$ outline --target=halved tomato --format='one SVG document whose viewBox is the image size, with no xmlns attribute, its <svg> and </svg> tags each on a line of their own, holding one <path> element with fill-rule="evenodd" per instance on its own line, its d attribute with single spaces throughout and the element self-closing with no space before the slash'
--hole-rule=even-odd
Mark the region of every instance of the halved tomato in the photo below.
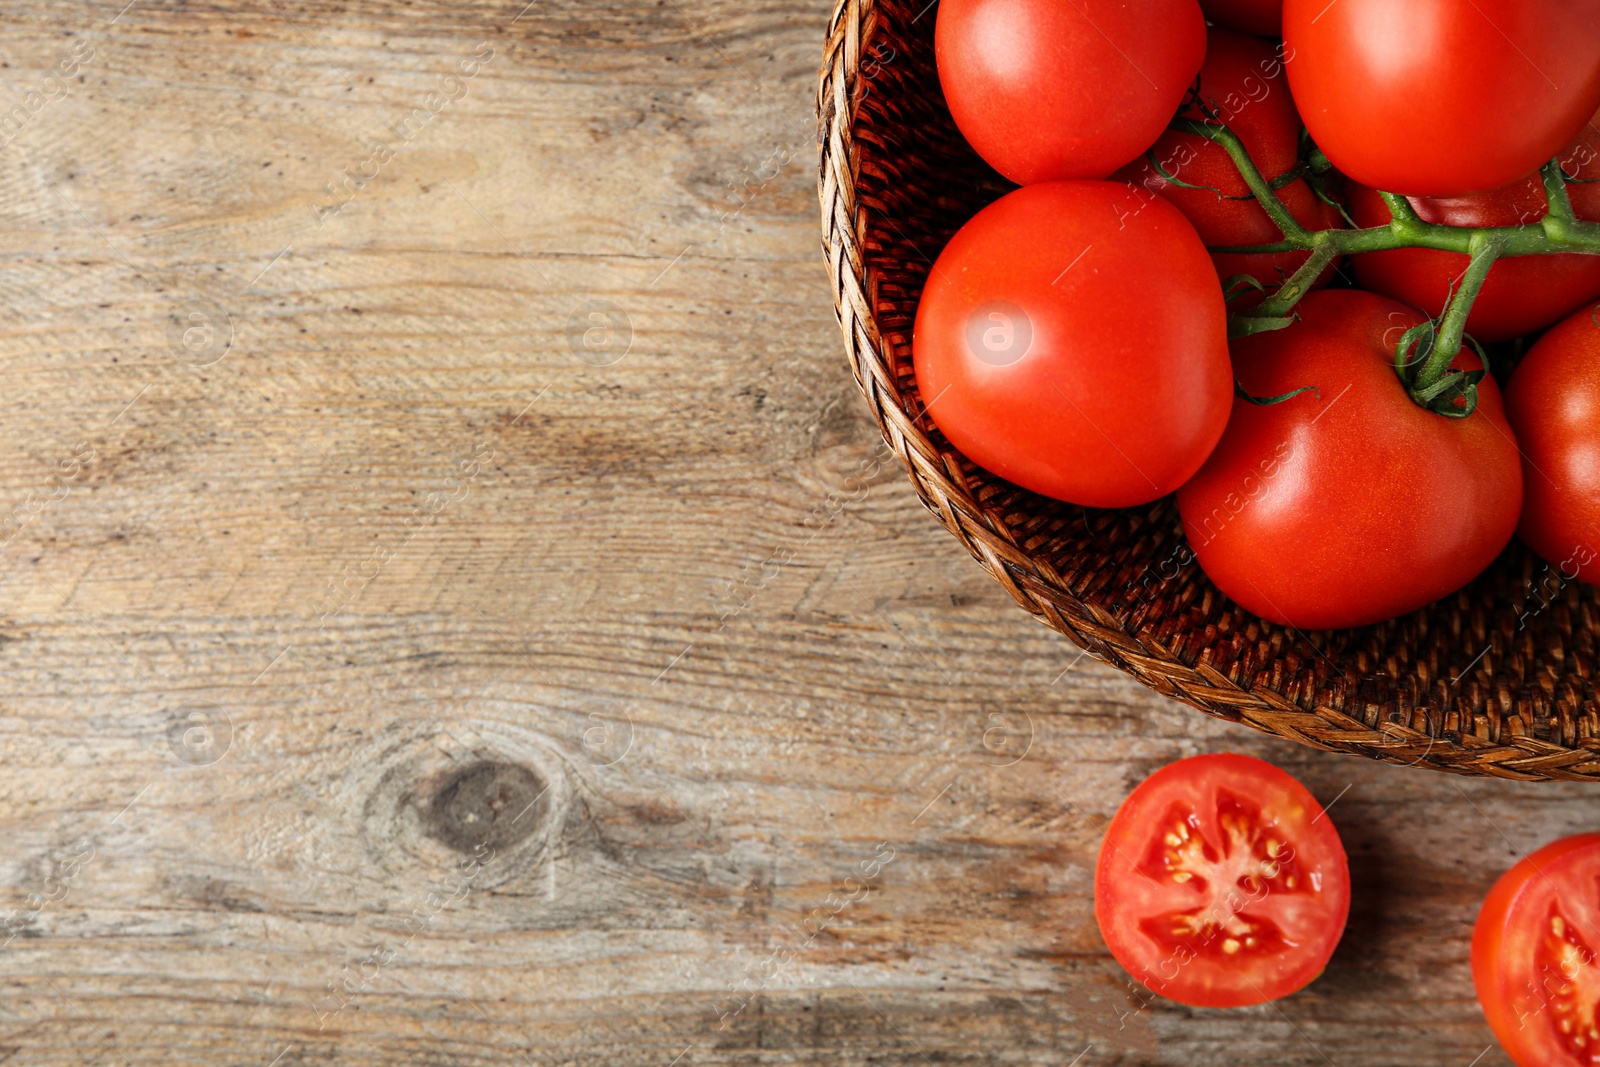
<svg viewBox="0 0 1600 1067">
<path fill-rule="evenodd" d="M 1351 900 L 1346 854 L 1335 828 L 1316 799 L 1291 775 L 1261 760 L 1237 754 L 1212 754 L 1176 761 L 1148 777 L 1124 802 L 1108 828 L 1096 870 L 1095 909 L 1101 932 L 1114 957 L 1129 973 L 1159 995 L 1196 1007 L 1237 1007 L 1265 1002 L 1299 991 L 1321 973 L 1343 933 Z"/>
<path fill-rule="evenodd" d="M 1587 1067 L 1600 1062 L 1600 961 L 1595 954 L 1600 942 L 1600 834 L 1584 834 L 1561 839 L 1523 858 L 1501 877 L 1487 897 L 1475 925 L 1471 951 L 1472 973 L 1480 1004 L 1497 1039 L 1518 1067 Z"/>
</svg>

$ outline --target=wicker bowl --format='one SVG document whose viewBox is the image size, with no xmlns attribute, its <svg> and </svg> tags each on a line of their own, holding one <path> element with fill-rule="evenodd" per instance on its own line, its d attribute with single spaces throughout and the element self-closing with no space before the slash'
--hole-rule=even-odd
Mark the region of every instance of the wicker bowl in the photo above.
<svg viewBox="0 0 1600 1067">
<path fill-rule="evenodd" d="M 1140 508 L 1098 512 L 1036 496 L 982 470 L 958 453 L 924 414 L 911 367 L 911 327 L 925 276 L 949 237 L 974 213 L 1012 187 L 978 159 L 955 129 L 941 94 L 932 51 L 936 11 L 923 0 L 840 0 L 832 18 L 819 94 L 820 192 L 824 248 L 833 280 L 837 312 L 855 376 L 890 447 L 901 457 L 923 502 L 1022 606 L 1085 649 L 1157 691 L 1219 717 L 1314 746 L 1403 764 L 1518 779 L 1600 780 L 1600 711 L 1596 683 L 1600 590 L 1561 578 L 1515 541 L 1490 570 L 1461 592 L 1404 618 L 1368 628 L 1308 633 L 1267 623 L 1226 599 L 1191 560 L 1171 498 Z"/>
</svg>

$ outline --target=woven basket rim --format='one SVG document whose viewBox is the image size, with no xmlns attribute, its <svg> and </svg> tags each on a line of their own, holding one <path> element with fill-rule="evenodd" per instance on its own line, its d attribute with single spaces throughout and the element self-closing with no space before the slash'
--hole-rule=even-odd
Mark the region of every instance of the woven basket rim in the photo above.
<svg viewBox="0 0 1600 1067">
<path fill-rule="evenodd" d="M 1095 604 L 1079 599 L 1055 569 L 1020 546 L 1001 516 L 984 505 L 920 424 L 885 357 L 884 340 L 869 296 L 874 290 L 863 243 L 869 209 L 858 195 L 859 149 L 855 137 L 862 58 L 886 15 L 875 0 L 837 0 L 830 21 L 818 88 L 819 190 L 823 249 L 833 284 L 835 308 L 854 375 L 887 444 L 903 462 L 922 501 L 975 558 L 1025 608 L 1092 655 L 1159 692 L 1212 715 L 1320 749 L 1350 753 L 1397 764 L 1523 780 L 1600 780 L 1600 747 L 1571 747 L 1520 734 L 1495 742 L 1466 733 L 1446 738 L 1396 722 L 1368 723 L 1320 702 L 1310 711 L 1271 689 L 1246 689 L 1204 662 L 1186 666 L 1168 649 L 1131 631 L 1124 620 Z"/>
</svg>

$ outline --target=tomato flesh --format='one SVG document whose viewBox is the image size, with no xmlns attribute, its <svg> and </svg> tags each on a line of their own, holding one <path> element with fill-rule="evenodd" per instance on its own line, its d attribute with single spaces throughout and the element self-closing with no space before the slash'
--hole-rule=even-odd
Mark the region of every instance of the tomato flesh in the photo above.
<svg viewBox="0 0 1600 1067">
<path fill-rule="evenodd" d="M 1228 1007 L 1259 1003 L 1296 992 L 1320 974 L 1342 933 L 1349 908 L 1349 876 L 1344 850 L 1334 827 L 1312 795 L 1288 774 L 1262 761 L 1233 753 L 1179 760 L 1155 773 L 1130 794 L 1108 828 L 1096 871 L 1096 916 L 1111 953 L 1133 975 L 1158 994 L 1192 1006 Z"/>
<path fill-rule="evenodd" d="M 1520 1067 L 1592 1067 L 1600 1062 L 1600 960 L 1594 948 L 1600 944 L 1600 834 L 1583 834 L 1559 840 L 1523 858 L 1500 878 L 1485 900 L 1474 929 L 1471 956 L 1474 984 L 1488 1023 L 1509 1056 Z"/>
<path fill-rule="evenodd" d="M 1559 905 L 1552 905 L 1546 918 L 1546 928 L 1534 958 L 1538 973 L 1555 979 L 1559 975 L 1559 985 L 1552 981 L 1550 1006 L 1555 1014 L 1557 1039 L 1565 1051 L 1579 1063 L 1600 1063 L 1600 1019 L 1597 1015 L 1596 1001 L 1600 999 L 1600 971 L 1594 951 L 1578 932 L 1563 916 Z"/>
</svg>

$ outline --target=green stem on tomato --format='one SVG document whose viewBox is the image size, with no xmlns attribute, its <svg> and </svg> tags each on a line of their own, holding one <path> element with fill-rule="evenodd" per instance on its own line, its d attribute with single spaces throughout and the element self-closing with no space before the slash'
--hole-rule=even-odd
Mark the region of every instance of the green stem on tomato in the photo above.
<svg viewBox="0 0 1600 1067">
<path fill-rule="evenodd" d="M 1410 384 L 1414 393 L 1425 393 L 1443 379 L 1461 348 L 1465 334 L 1465 326 L 1472 307 L 1492 267 L 1501 254 L 1499 241 L 1487 230 L 1475 231 L 1470 263 L 1439 322 L 1438 334 L 1432 350 Z"/>
<path fill-rule="evenodd" d="M 1178 119 L 1173 122 L 1171 129 L 1212 140 L 1227 152 L 1251 192 L 1286 238 L 1308 239 L 1310 235 L 1289 212 L 1277 195 L 1270 182 L 1263 177 L 1243 143 L 1235 133 L 1226 126 L 1189 119 Z"/>
<path fill-rule="evenodd" d="M 1386 203 L 1394 219 L 1410 222 L 1420 221 L 1419 217 L 1408 198 L 1397 194 L 1380 192 L 1380 196 Z"/>
<path fill-rule="evenodd" d="M 1600 254 L 1600 224 L 1578 221 L 1569 223 L 1557 218 L 1557 224 L 1524 225 L 1476 229 L 1412 220 L 1396 219 L 1387 225 L 1367 228 L 1312 231 L 1277 242 L 1246 246 L 1212 246 L 1209 251 L 1220 253 L 1250 254 L 1313 250 L 1324 239 L 1340 256 L 1406 248 L 1425 248 L 1471 255 L 1475 235 L 1487 235 L 1498 240 L 1503 248 L 1502 257 L 1566 254 Z"/>
<path fill-rule="evenodd" d="M 1280 319 L 1288 315 L 1303 296 L 1310 291 L 1322 274 L 1339 254 L 1332 241 L 1323 236 L 1334 231 L 1320 231 L 1313 235 L 1310 254 L 1307 259 L 1283 285 L 1257 307 L 1237 317 L 1252 318 Z"/>
<path fill-rule="evenodd" d="M 1409 385 L 1412 376 L 1410 370 L 1413 360 L 1412 351 L 1419 348 L 1424 355 L 1430 351 L 1437 334 L 1437 325 L 1430 320 L 1411 327 L 1404 332 L 1394 350 L 1394 368 L 1401 381 Z"/>
<path fill-rule="evenodd" d="M 1275 291 L 1253 309 L 1229 315 L 1228 337 L 1237 338 L 1287 327 L 1295 321 L 1294 308 L 1338 257 L 1406 248 L 1424 248 L 1470 256 L 1469 266 L 1443 315 L 1436 321 L 1408 332 L 1395 353 L 1396 370 L 1417 403 L 1453 417 L 1464 417 L 1476 407 L 1475 384 L 1482 371 L 1463 374 L 1450 368 L 1466 339 L 1465 324 L 1493 264 L 1500 258 L 1560 254 L 1600 254 L 1600 225 L 1576 219 L 1567 187 L 1570 180 L 1557 159 L 1540 169 L 1549 210 L 1537 224 L 1476 228 L 1423 221 L 1406 196 L 1379 191 L 1392 217 L 1386 226 L 1308 231 L 1289 211 L 1276 192 L 1302 176 L 1320 182 L 1333 168 L 1308 138 L 1302 142 L 1302 163 L 1275 181 L 1264 178 L 1238 135 L 1221 122 L 1179 118 L 1169 128 L 1212 141 L 1226 152 L 1254 198 L 1283 235 L 1283 240 L 1260 245 L 1211 247 L 1212 253 L 1241 254 L 1309 253 L 1304 263 Z M 1414 347 L 1420 364 L 1413 373 L 1410 353 Z"/>
<path fill-rule="evenodd" d="M 1548 211 L 1546 218 L 1565 224 L 1576 223 L 1576 219 L 1567 187 L 1567 180 L 1559 159 L 1555 159 L 1546 164 L 1541 170 L 1541 177 L 1548 204 Z"/>
<path fill-rule="evenodd" d="M 1231 340 L 1286 328 L 1296 321 L 1295 316 L 1265 317 L 1252 313 L 1229 315 L 1228 320 L 1228 338 Z"/>
</svg>

